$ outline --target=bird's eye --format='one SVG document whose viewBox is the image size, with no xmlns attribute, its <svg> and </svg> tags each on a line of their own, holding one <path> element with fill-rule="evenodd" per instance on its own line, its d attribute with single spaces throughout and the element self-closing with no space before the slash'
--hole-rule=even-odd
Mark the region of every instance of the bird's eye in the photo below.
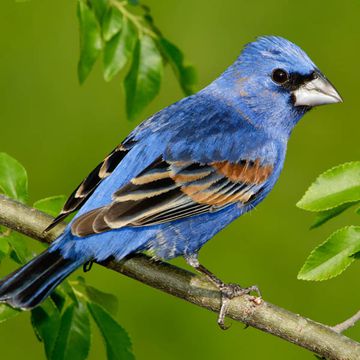
<svg viewBox="0 0 360 360">
<path fill-rule="evenodd" d="M 272 73 L 272 80 L 277 83 L 279 84 L 283 84 L 287 81 L 289 80 L 289 75 L 285 70 L 281 69 L 275 69 Z"/>
</svg>

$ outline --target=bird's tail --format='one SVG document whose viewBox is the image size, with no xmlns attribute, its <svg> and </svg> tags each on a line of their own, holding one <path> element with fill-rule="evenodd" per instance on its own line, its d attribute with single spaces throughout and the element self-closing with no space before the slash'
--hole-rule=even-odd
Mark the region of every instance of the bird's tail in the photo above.
<svg viewBox="0 0 360 360">
<path fill-rule="evenodd" d="M 30 309 L 36 306 L 44 300 L 64 278 L 71 274 L 78 267 L 84 262 L 77 260 L 65 259 L 61 254 L 59 250 L 53 250 L 50 248 L 39 255 L 19 269 L 9 275 L 0 281 L 0 302 L 5 302 L 15 308 L 26 309 Z"/>
</svg>

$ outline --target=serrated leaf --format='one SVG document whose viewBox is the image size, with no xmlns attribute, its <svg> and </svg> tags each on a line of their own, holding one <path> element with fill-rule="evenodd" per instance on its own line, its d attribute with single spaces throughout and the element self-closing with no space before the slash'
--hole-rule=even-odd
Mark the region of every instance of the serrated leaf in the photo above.
<svg viewBox="0 0 360 360">
<path fill-rule="evenodd" d="M 94 303 L 88 303 L 88 307 L 101 333 L 105 343 L 107 354 L 107 359 L 110 360 L 134 360 L 135 358 L 132 352 L 130 339 L 126 331 L 100 306 Z"/>
<path fill-rule="evenodd" d="M 297 204 L 297 206 L 303 209 L 311 211 L 321 211 L 328 210 L 348 202 L 359 201 L 360 199 L 360 162 L 350 162 L 335 167 L 321 174 L 309 188 L 301 200 Z"/>
<path fill-rule="evenodd" d="M 52 300 L 48 298 L 48 299 L 39 306 L 35 308 L 31 311 L 31 322 L 36 335 L 40 341 L 44 343 L 44 345 L 46 356 L 49 360 L 51 357 L 55 342 L 57 338 L 60 326 L 60 314 L 58 308 Z"/>
<path fill-rule="evenodd" d="M 130 120 L 135 119 L 141 112 L 153 99 L 159 92 L 163 69 L 163 65 L 161 56 L 153 39 L 147 35 L 142 35 L 136 45 L 133 57 L 131 68 L 124 82 L 126 93 L 126 103 L 127 115 Z"/>
<path fill-rule="evenodd" d="M 307 280 L 313 280 L 318 281 L 330 279 L 342 273 L 354 260 L 353 255 L 360 251 L 360 227 L 356 226 L 350 226 L 341 229 L 335 232 L 322 244 L 313 250 L 298 274 L 298 279 Z"/>
<path fill-rule="evenodd" d="M 87 4 L 86 0 L 78 0 L 78 15 L 80 30 L 80 59 L 78 65 L 78 78 L 81 85 L 85 80 L 89 74 L 101 51 L 102 47 L 102 41 L 100 27 L 97 19 L 94 12 L 90 8 Z"/>
<path fill-rule="evenodd" d="M 33 207 L 54 217 L 58 215 L 67 199 L 68 198 L 64 195 L 57 195 L 59 196 L 54 196 L 45 198 L 37 201 L 33 204 Z"/>
<path fill-rule="evenodd" d="M 28 188 L 28 182 L 26 170 L 24 168 L 19 162 L 7 154 L 5 153 L 0 153 L 0 189 L 8 196 L 12 198 L 20 201 L 25 202 L 27 198 Z"/>
<path fill-rule="evenodd" d="M 24 264 L 30 260 L 33 256 L 33 255 L 27 247 L 25 241 L 25 237 L 22 235 L 16 232 L 13 231 L 6 237 L 11 249 L 10 256 L 13 260 L 19 264 Z"/>
<path fill-rule="evenodd" d="M 184 56 L 180 49 L 175 45 L 166 39 L 164 38 L 160 38 L 159 43 L 163 52 L 170 64 L 185 94 L 188 95 L 192 94 L 194 91 L 194 86 L 196 82 L 196 72 L 194 67 L 190 65 L 185 65 Z"/>
<path fill-rule="evenodd" d="M 353 206 L 359 202 L 349 202 L 351 203 L 346 203 L 332 209 L 326 210 L 321 212 L 317 212 L 315 220 L 311 226 L 311 229 L 318 227 L 323 224 L 335 217 L 339 215 L 352 206 Z"/>
<path fill-rule="evenodd" d="M 87 307 L 82 303 L 80 301 L 78 305 L 72 304 L 66 309 L 61 318 L 61 321 L 59 333 L 55 343 L 54 350 L 52 351 L 51 360 L 65 360 L 69 359 L 74 360 L 81 360 L 86 359 L 89 353 L 91 337 L 90 321 L 89 320 Z"/>
<path fill-rule="evenodd" d="M 105 41 L 109 41 L 113 36 L 120 32 L 121 29 L 123 24 L 123 15 L 119 9 L 114 6 L 111 6 L 107 11 L 104 17 L 102 25 L 103 35 Z"/>
<path fill-rule="evenodd" d="M 134 48 L 137 38 L 137 34 L 135 29 L 131 22 L 130 22 L 124 17 L 123 22 L 122 31 L 115 35 L 110 41 L 105 44 L 103 62 L 104 60 L 104 79 L 109 82 L 116 74 L 122 70 L 129 60 L 134 50 Z"/>
<path fill-rule="evenodd" d="M 21 311 L 13 308 L 6 304 L 0 304 L 0 323 L 5 321 L 16 316 L 21 313 Z"/>
</svg>

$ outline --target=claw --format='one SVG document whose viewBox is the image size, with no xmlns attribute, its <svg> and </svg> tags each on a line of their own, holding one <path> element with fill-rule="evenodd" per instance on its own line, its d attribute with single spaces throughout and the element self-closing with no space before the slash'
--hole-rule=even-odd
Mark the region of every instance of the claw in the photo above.
<svg viewBox="0 0 360 360">
<path fill-rule="evenodd" d="M 228 309 L 230 301 L 232 298 L 248 294 L 252 292 L 256 293 L 258 297 L 252 296 L 250 299 L 254 304 L 259 305 L 262 303 L 261 293 L 259 289 L 256 285 L 251 286 L 247 288 L 243 288 L 237 284 L 226 284 L 223 282 L 205 267 L 199 263 L 198 258 L 198 253 L 187 255 L 184 256 L 188 264 L 193 267 L 199 272 L 206 276 L 206 278 L 220 290 L 221 296 L 221 305 L 219 313 L 217 322 L 221 329 L 225 330 L 229 328 L 229 326 L 225 325 L 225 319 Z"/>
<path fill-rule="evenodd" d="M 262 299 L 262 295 L 260 290 L 257 285 L 253 285 L 247 288 L 248 291 L 249 289 L 249 293 L 254 292 L 257 294 L 257 298 Z"/>
<path fill-rule="evenodd" d="M 222 330 L 227 330 L 230 326 L 225 325 L 225 319 L 229 305 L 231 299 L 241 296 L 249 294 L 253 292 L 257 293 L 258 297 L 254 297 L 253 302 L 258 305 L 262 303 L 261 293 L 259 289 L 256 285 L 251 286 L 247 288 L 243 288 L 237 284 L 228 284 L 222 283 L 219 287 L 221 294 L 221 305 L 217 322 Z"/>
<path fill-rule="evenodd" d="M 83 264 L 83 272 L 89 272 L 91 269 L 94 261 L 92 260 L 91 260 L 87 261 L 87 262 Z"/>
<path fill-rule="evenodd" d="M 229 300 L 231 299 L 224 297 L 222 294 L 221 302 L 221 306 L 218 317 L 217 322 L 219 326 L 222 330 L 226 330 L 229 329 L 230 325 L 229 326 L 225 325 L 225 319 L 229 304 Z"/>
</svg>

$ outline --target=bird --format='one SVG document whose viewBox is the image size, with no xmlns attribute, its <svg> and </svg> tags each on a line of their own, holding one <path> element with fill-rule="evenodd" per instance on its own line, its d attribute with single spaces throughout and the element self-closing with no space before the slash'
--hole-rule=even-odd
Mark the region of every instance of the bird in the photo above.
<svg viewBox="0 0 360 360">
<path fill-rule="evenodd" d="M 289 138 L 295 126 L 304 115 L 315 106 L 343 102 L 336 89 L 302 49 L 287 39 L 277 36 L 262 36 L 247 44 L 233 63 L 215 80 L 198 92 L 164 108 L 141 123 L 86 177 L 69 197 L 60 213 L 48 227 L 47 232 L 72 213 L 78 211 L 64 231 L 46 250 L 22 267 L 0 281 L 0 301 L 13 307 L 28 310 L 37 306 L 69 275 L 82 265 L 87 270 L 90 264 L 112 258 L 118 261 L 138 252 L 148 252 L 157 258 L 167 260 L 183 255 L 188 264 L 207 277 L 221 291 L 221 307 L 217 322 L 223 329 L 228 303 L 231 298 L 259 290 L 255 285 L 244 289 L 239 285 L 225 283 L 199 262 L 198 254 L 203 245 L 226 226 L 258 205 L 270 192 L 278 179 L 283 167 Z"/>
</svg>

